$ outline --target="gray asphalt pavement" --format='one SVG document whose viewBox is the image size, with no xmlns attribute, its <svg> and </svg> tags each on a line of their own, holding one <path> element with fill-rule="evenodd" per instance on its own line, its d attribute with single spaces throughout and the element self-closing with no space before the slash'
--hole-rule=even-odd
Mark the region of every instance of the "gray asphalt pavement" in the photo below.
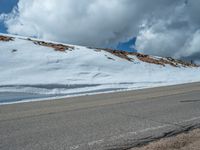
<svg viewBox="0 0 200 150">
<path fill-rule="evenodd" d="M 200 123 L 200 83 L 192 83 L 188 84 L 140 90 L 96 95 L 70 98 L 37 102 L 33 102 L 0 106 L 0 150 L 96 150 L 116 150 L 125 149 L 151 141 L 163 137 L 170 136 L 174 134 L 194 128 L 199 127 Z"/>
</svg>

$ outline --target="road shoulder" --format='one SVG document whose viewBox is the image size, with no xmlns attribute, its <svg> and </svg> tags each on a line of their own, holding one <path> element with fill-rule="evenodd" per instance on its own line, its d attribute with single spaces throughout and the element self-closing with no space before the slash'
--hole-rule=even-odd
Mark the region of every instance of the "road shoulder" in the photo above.
<svg viewBox="0 0 200 150">
<path fill-rule="evenodd" d="M 173 137 L 165 138 L 155 142 L 153 142 L 145 146 L 131 149 L 132 150 L 198 150 L 200 147 L 200 129 L 197 129 L 190 131 L 186 133 L 183 133 Z"/>
</svg>

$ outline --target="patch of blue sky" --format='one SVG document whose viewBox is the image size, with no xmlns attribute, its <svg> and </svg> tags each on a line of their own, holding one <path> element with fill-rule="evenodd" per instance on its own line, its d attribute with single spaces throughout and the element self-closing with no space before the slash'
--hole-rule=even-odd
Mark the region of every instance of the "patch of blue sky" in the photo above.
<svg viewBox="0 0 200 150">
<path fill-rule="evenodd" d="M 118 50 L 122 50 L 130 52 L 136 52 L 137 50 L 133 47 L 135 46 L 136 38 L 132 38 L 132 39 L 126 42 L 120 42 L 117 47 Z"/>
<path fill-rule="evenodd" d="M 14 6 L 15 8 L 16 4 L 17 6 L 18 0 L 0 0 L 0 14 L 6 13 L 10 13 L 12 10 Z M 0 32 L 3 33 L 7 33 L 6 30 L 6 28 L 3 21 L 1 19 L 0 21 Z"/>
</svg>

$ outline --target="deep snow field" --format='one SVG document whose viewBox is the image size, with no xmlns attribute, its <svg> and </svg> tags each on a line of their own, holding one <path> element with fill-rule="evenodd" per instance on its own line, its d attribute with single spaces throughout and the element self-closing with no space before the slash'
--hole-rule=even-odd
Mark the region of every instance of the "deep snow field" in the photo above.
<svg viewBox="0 0 200 150">
<path fill-rule="evenodd" d="M 7 35 L 1 35 L 0 46 L 0 104 L 20 102 L 37 100 L 41 98 L 67 96 L 65 97 L 72 96 L 124 90 L 131 90 L 152 87 L 185 83 L 200 81 L 200 68 L 190 64 L 186 65 L 172 60 L 171 64 L 164 61 L 170 62 L 169 59 L 165 58 L 149 56 L 143 56 L 139 57 L 139 54 L 116 53 L 115 51 L 99 49 L 94 49 L 80 46 L 68 45 L 50 42 L 43 42 L 23 37 L 18 37 L 16 36 L 11 38 Z M 157 63 L 151 61 L 153 58 Z"/>
</svg>

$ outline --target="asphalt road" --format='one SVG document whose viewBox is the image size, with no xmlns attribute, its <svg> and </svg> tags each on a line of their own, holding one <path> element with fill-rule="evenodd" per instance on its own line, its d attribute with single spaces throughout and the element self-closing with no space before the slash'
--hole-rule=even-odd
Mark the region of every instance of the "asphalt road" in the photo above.
<svg viewBox="0 0 200 150">
<path fill-rule="evenodd" d="M 133 91 L 96 95 L 70 98 L 58 100 L 53 100 L 38 102 L 34 102 L 0 106 L 0 150 L 96 150 L 94 149 L 105 150 L 126 149 L 136 145 L 143 144 L 161 137 L 169 136 L 182 131 L 189 130 L 190 128 L 199 127 L 200 123 L 200 83 L 192 83 L 183 85 L 164 87 Z"/>
</svg>

